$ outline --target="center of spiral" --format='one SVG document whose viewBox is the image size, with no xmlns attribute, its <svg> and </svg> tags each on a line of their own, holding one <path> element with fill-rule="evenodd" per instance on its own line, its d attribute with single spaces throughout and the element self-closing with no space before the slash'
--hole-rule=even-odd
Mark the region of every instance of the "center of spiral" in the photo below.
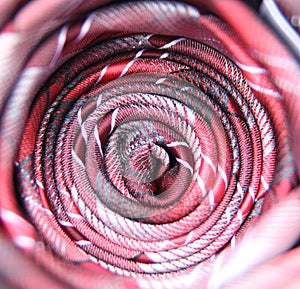
<svg viewBox="0 0 300 289">
<path fill-rule="evenodd" d="M 136 147 L 132 143 L 132 148 L 129 152 L 128 158 L 127 159 L 128 161 L 124 163 L 123 169 L 123 173 L 128 185 L 130 189 L 136 197 L 142 197 L 148 195 L 159 195 L 159 186 L 158 184 L 165 174 L 170 167 L 170 158 L 168 154 L 165 149 L 158 145 L 154 143 L 150 143 L 148 144 L 144 144 Z"/>
</svg>

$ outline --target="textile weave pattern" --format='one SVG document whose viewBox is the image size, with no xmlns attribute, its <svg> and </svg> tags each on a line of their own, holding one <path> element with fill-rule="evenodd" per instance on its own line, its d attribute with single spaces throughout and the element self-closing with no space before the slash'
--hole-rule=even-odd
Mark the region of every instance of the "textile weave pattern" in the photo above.
<svg viewBox="0 0 300 289">
<path fill-rule="evenodd" d="M 275 32 L 243 1 L 226 0 L 198 1 L 110 1 L 101 0 L 19 1 L 3 0 L 0 12 L 0 147 L 0 281 L 9 288 L 52 288 L 284 288 L 296 288 L 299 284 L 299 246 L 291 250 L 300 237 L 300 200 L 299 181 L 300 163 L 299 126 L 300 108 L 299 88 L 300 71 L 296 40 L 291 47 L 276 36 Z M 274 1 L 264 1 L 266 9 L 272 15 Z M 293 9 L 286 9 L 291 20 L 293 13 Z"/>
</svg>

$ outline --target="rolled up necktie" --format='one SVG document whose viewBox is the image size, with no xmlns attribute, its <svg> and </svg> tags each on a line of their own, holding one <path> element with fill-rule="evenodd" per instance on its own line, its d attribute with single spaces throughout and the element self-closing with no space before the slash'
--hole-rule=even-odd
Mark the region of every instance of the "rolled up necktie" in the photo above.
<svg viewBox="0 0 300 289">
<path fill-rule="evenodd" d="M 280 38 L 254 11 L 241 1 L 95 1 L 5 1 L 1 3 L 0 65 L 0 107 L 1 111 L 0 134 L 0 180 L 1 184 L 0 207 L 0 280 L 9 288 L 260 288 L 296 288 L 299 283 L 299 248 L 294 248 L 300 233 L 299 157 L 300 77 L 298 46 Z M 274 16 L 274 6 L 281 14 L 276 2 L 264 1 L 266 19 Z"/>
</svg>

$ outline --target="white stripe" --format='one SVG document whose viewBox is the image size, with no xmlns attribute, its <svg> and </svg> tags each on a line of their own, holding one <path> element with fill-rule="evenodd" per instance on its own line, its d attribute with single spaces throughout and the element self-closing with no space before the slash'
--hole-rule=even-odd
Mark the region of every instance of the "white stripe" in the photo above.
<svg viewBox="0 0 300 289">
<path fill-rule="evenodd" d="M 72 224 L 72 223 L 66 221 L 60 220 L 57 221 L 62 225 L 66 227 L 74 227 Z"/>
<path fill-rule="evenodd" d="M 107 64 L 101 71 L 100 75 L 97 80 L 95 84 L 96 85 L 101 81 L 106 72 L 108 67 L 109 67 L 109 64 Z"/>
<path fill-rule="evenodd" d="M 141 56 L 146 49 L 141 49 L 143 50 L 138 51 L 134 58 L 137 59 Z"/>
<path fill-rule="evenodd" d="M 112 114 L 111 123 L 111 128 L 110 133 L 112 132 L 115 126 L 116 119 L 119 109 L 120 108 L 118 108 L 114 110 Z"/>
<path fill-rule="evenodd" d="M 244 193 L 242 188 L 240 182 L 237 182 L 237 190 L 240 195 L 241 199 L 245 198 L 244 197 Z"/>
<path fill-rule="evenodd" d="M 160 84 L 164 82 L 164 81 L 168 79 L 166 78 L 161 78 L 157 80 L 156 83 L 156 84 Z"/>
<path fill-rule="evenodd" d="M 24 78 L 26 79 L 31 77 L 31 80 L 37 78 L 35 77 L 43 71 L 45 71 L 45 67 L 30 67 L 25 69 L 24 70 L 21 75 L 19 82 L 20 82 L 20 80 Z"/>
<path fill-rule="evenodd" d="M 249 188 L 249 192 L 251 197 L 254 203 L 256 201 L 256 197 L 252 187 L 250 185 Z"/>
<path fill-rule="evenodd" d="M 70 212 L 66 212 L 67 215 L 71 218 L 79 219 L 83 219 L 83 217 L 81 215 Z"/>
<path fill-rule="evenodd" d="M 98 145 L 101 156 L 103 157 L 103 153 L 101 144 L 97 128 L 96 126 L 94 130 L 94 134 L 96 141 L 97 145 Z"/>
<path fill-rule="evenodd" d="M 277 98 L 281 98 L 281 94 L 280 93 L 276 91 L 271 89 L 265 88 L 259 85 L 253 83 L 248 80 L 248 84 L 249 82 L 250 87 L 259 92 L 261 92 L 265 94 L 273 96 Z"/>
<path fill-rule="evenodd" d="M 19 225 L 23 223 L 25 226 L 25 224 L 31 226 L 31 225 L 20 216 L 9 210 L 3 209 L 1 209 L 0 212 L 1 219 L 3 219 L 7 222 L 12 223 Z"/>
<path fill-rule="evenodd" d="M 44 190 L 44 186 L 43 186 L 42 182 L 41 182 L 37 179 L 36 178 L 36 183 L 40 188 Z"/>
<path fill-rule="evenodd" d="M 167 58 L 169 55 L 169 53 L 167 52 L 164 53 L 158 58 L 162 59 Z"/>
<path fill-rule="evenodd" d="M 265 74 L 267 70 L 263 68 L 254 66 L 252 66 L 244 64 L 241 63 L 236 60 L 235 59 L 235 63 L 243 70 L 254 74 Z"/>
<path fill-rule="evenodd" d="M 58 37 L 56 49 L 55 53 L 49 65 L 51 67 L 55 65 L 58 59 L 62 52 L 64 46 L 66 42 L 66 38 L 68 29 L 68 25 L 65 25 L 61 30 Z"/>
<path fill-rule="evenodd" d="M 183 87 L 179 90 L 184 91 L 192 90 L 192 88 L 188 86 L 184 86 L 186 87 Z"/>
<path fill-rule="evenodd" d="M 210 191 L 209 194 L 209 200 L 210 206 L 210 210 L 213 211 L 215 205 L 215 201 L 213 191 Z"/>
<path fill-rule="evenodd" d="M 188 232 L 188 234 L 185 241 L 183 245 L 189 244 L 191 241 L 193 237 L 193 233 L 194 234 L 192 230 L 189 234 Z"/>
<path fill-rule="evenodd" d="M 17 237 L 13 238 L 14 243 L 19 247 L 26 249 L 25 248 L 29 249 L 27 248 L 32 248 L 34 247 L 36 242 L 33 238 L 26 236 L 15 236 Z"/>
<path fill-rule="evenodd" d="M 94 263 L 98 263 L 96 264 L 100 263 L 98 259 L 96 257 L 89 255 L 90 260 Z M 103 267 L 104 267 L 104 266 L 103 265 Z M 107 268 L 106 267 L 106 269 L 107 269 Z"/>
<path fill-rule="evenodd" d="M 261 176 L 261 181 L 263 185 L 266 190 L 269 190 L 269 186 L 263 176 Z"/>
<path fill-rule="evenodd" d="M 87 144 L 88 139 L 86 130 L 84 124 L 81 126 L 81 133 L 84 139 L 86 144 Z"/>
<path fill-rule="evenodd" d="M 85 213 L 86 219 L 88 222 L 89 223 L 91 223 L 92 217 L 91 211 L 87 206 L 85 209 Z"/>
<path fill-rule="evenodd" d="M 216 168 L 215 166 L 209 157 L 202 153 L 201 155 L 202 157 L 209 166 L 210 166 L 214 173 L 216 173 Z"/>
<path fill-rule="evenodd" d="M 23 97 L 31 91 L 33 86 L 39 78 L 43 75 L 46 68 L 44 67 L 30 67 L 32 68 L 27 68 L 23 71 L 17 84 L 13 92 L 12 97 L 17 99 L 18 103 L 15 103 L 16 107 L 18 107 L 19 102 L 23 103 Z M 15 96 L 20 95 L 20 97 L 15 98 L 17 97 Z"/>
<path fill-rule="evenodd" d="M 184 41 L 187 39 L 183 37 L 178 39 L 177 39 L 170 42 L 160 47 L 159 48 L 159 49 L 163 49 L 170 48 L 172 46 L 173 46 L 182 41 Z"/>
<path fill-rule="evenodd" d="M 102 95 L 101 93 L 97 99 L 96 105 L 98 108 L 101 104 L 102 100 Z"/>
<path fill-rule="evenodd" d="M 149 35 L 145 36 L 145 39 L 148 40 L 155 34 L 148 34 Z"/>
<path fill-rule="evenodd" d="M 219 164 L 218 167 L 218 171 L 221 175 L 221 176 L 223 179 L 225 183 L 225 187 L 227 188 L 228 184 L 227 176 L 226 176 L 225 172 Z"/>
<path fill-rule="evenodd" d="M 239 220 L 240 226 L 243 222 L 243 217 L 242 212 L 239 208 L 237 215 L 237 216 Z"/>
<path fill-rule="evenodd" d="M 123 70 L 122 71 L 119 77 L 120 78 L 124 76 L 127 72 L 129 69 L 137 59 L 134 59 L 132 60 L 128 63 L 127 64 Z"/>
<path fill-rule="evenodd" d="M 78 200 L 78 192 L 76 188 L 75 183 L 72 187 L 71 192 L 72 197 L 75 202 L 79 201 Z"/>
<path fill-rule="evenodd" d="M 231 249 L 234 249 L 236 245 L 236 236 L 234 235 L 231 239 Z"/>
<path fill-rule="evenodd" d="M 193 169 L 189 163 L 179 158 L 176 158 L 176 160 L 189 170 L 191 173 L 192 175 L 193 173 Z"/>
<path fill-rule="evenodd" d="M 92 221 L 94 228 L 98 228 L 99 226 L 99 224 L 97 218 L 94 216 L 93 215 Z M 97 208 L 98 206 L 98 201 L 97 203 Z"/>
<path fill-rule="evenodd" d="M 76 244 L 80 246 L 82 246 L 91 245 L 92 243 L 90 241 L 86 240 L 78 240 L 80 241 L 76 241 Z"/>
<path fill-rule="evenodd" d="M 78 110 L 77 119 L 80 126 L 82 125 L 82 121 L 81 108 Z"/>
<path fill-rule="evenodd" d="M 197 182 L 199 186 L 202 191 L 202 195 L 203 199 L 205 197 L 207 193 L 205 185 L 203 180 L 200 176 L 199 174 L 197 177 Z"/>
<path fill-rule="evenodd" d="M 185 142 L 172 142 L 168 144 L 165 146 L 169 147 L 184 146 L 189 148 L 189 145 Z"/>
<path fill-rule="evenodd" d="M 88 18 L 87 17 L 83 24 L 81 28 L 80 32 L 75 40 L 76 41 L 80 41 L 88 32 L 94 19 L 94 14 L 90 14 Z"/>
<path fill-rule="evenodd" d="M 78 207 L 81 213 L 84 212 L 85 212 L 85 205 L 84 201 L 80 198 L 78 200 Z"/>
</svg>

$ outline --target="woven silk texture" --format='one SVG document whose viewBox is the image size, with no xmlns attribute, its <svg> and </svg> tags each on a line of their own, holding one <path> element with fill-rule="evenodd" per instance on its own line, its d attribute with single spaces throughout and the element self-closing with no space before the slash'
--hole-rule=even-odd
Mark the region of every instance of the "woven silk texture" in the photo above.
<svg viewBox="0 0 300 289">
<path fill-rule="evenodd" d="M 0 7 L 0 185 L 0 281 L 5 288 L 116 288 L 148 289 L 203 288 L 300 288 L 300 251 L 296 244 L 300 233 L 300 194 L 299 183 L 300 161 L 300 100 L 299 35 L 300 17 L 294 14 L 293 6 L 285 6 L 284 1 L 262 1 L 265 20 L 252 8 L 242 1 L 231 0 L 191 1 L 140 1 L 70 0 L 34 1 L 2 0 Z M 283 22 L 290 30 L 280 31 Z"/>
</svg>

